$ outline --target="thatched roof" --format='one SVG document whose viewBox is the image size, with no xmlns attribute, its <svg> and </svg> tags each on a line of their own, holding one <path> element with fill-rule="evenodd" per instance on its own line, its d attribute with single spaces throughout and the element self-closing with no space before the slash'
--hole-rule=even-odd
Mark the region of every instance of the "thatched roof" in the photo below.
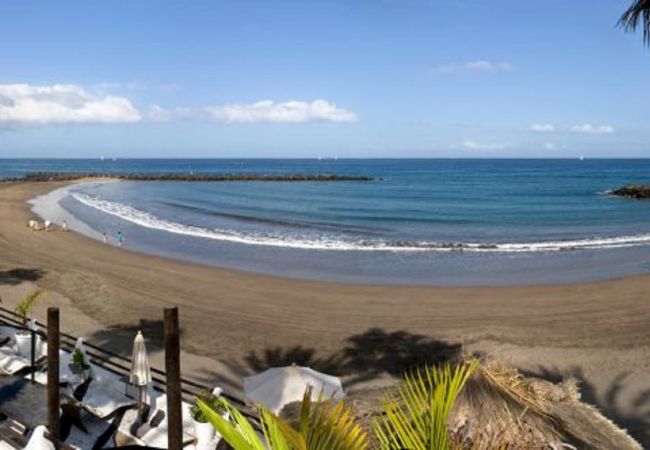
<svg viewBox="0 0 650 450">
<path fill-rule="evenodd" d="M 524 377 L 517 370 L 497 361 L 488 361 L 481 364 L 466 385 L 450 416 L 449 429 L 460 448 L 469 448 L 476 450 L 500 448 L 505 449 L 564 449 L 642 450 L 641 446 L 625 432 L 604 416 L 596 408 L 581 401 L 578 386 L 575 380 L 568 380 L 557 385 L 537 378 Z M 386 392 L 386 388 L 376 388 L 354 394 L 346 399 L 354 409 L 358 419 L 371 437 L 372 420 L 381 414 L 381 400 Z M 287 405 L 280 416 L 294 422 L 299 416 L 300 404 Z"/>
</svg>

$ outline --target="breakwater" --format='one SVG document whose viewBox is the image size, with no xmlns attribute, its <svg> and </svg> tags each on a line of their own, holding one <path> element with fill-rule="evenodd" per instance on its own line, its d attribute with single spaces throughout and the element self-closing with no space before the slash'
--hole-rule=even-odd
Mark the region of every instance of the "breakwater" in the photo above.
<svg viewBox="0 0 650 450">
<path fill-rule="evenodd" d="M 114 173 L 89 172 L 31 172 L 19 178 L 11 178 L 3 181 L 49 182 L 56 181 L 74 181 L 84 179 L 113 179 L 133 181 L 164 181 L 187 182 L 214 182 L 247 181 L 290 182 L 305 182 L 309 181 L 318 182 L 357 181 L 361 182 L 374 181 L 374 177 L 330 174 L 325 173 L 321 174 L 270 174 L 236 173 L 231 174 L 217 173 Z"/>
</svg>

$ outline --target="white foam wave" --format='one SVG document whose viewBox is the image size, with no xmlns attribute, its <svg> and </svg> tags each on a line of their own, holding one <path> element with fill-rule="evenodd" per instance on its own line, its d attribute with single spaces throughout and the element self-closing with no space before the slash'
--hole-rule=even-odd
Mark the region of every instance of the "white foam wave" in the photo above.
<svg viewBox="0 0 650 450">
<path fill-rule="evenodd" d="M 597 237 L 588 239 L 515 243 L 453 243 L 422 241 L 391 241 L 375 240 L 355 241 L 322 237 L 318 239 L 282 235 L 243 233 L 234 230 L 210 229 L 168 221 L 127 205 L 79 193 L 71 193 L 72 197 L 83 204 L 137 225 L 148 228 L 182 235 L 250 245 L 268 246 L 312 250 L 417 252 L 428 251 L 448 252 L 453 251 L 518 253 L 523 252 L 544 252 L 589 249 L 620 248 L 650 244 L 650 234 L 607 237 Z"/>
</svg>

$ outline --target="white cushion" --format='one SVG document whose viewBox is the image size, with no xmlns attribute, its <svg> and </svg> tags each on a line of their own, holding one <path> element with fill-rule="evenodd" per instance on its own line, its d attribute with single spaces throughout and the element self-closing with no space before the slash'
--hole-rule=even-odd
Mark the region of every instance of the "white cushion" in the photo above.
<svg viewBox="0 0 650 450">
<path fill-rule="evenodd" d="M 47 430 L 45 426 L 37 426 L 34 430 L 31 436 L 27 445 L 23 450 L 56 450 L 54 444 L 49 440 L 44 437 L 44 434 Z"/>
</svg>

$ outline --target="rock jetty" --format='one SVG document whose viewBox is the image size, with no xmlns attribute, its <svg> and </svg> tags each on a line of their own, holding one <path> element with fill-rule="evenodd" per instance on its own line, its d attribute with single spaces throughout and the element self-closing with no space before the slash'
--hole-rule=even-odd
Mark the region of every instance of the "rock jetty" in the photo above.
<svg viewBox="0 0 650 450">
<path fill-rule="evenodd" d="M 650 185 L 642 185 L 639 184 L 635 185 L 627 185 L 617 189 L 610 192 L 611 195 L 627 198 L 634 199 L 650 199 Z"/>
<path fill-rule="evenodd" d="M 86 173 L 78 172 L 35 172 L 26 174 L 24 177 L 5 180 L 10 181 L 45 182 L 58 181 L 74 181 L 82 179 L 113 179 L 135 181 L 164 181 L 187 182 L 218 182 L 243 181 L 301 182 L 312 181 L 322 182 L 355 181 L 363 182 L 376 180 L 372 177 L 329 174 L 260 174 L 238 173 L 228 174 L 220 173 L 106 173 L 90 172 Z"/>
</svg>

